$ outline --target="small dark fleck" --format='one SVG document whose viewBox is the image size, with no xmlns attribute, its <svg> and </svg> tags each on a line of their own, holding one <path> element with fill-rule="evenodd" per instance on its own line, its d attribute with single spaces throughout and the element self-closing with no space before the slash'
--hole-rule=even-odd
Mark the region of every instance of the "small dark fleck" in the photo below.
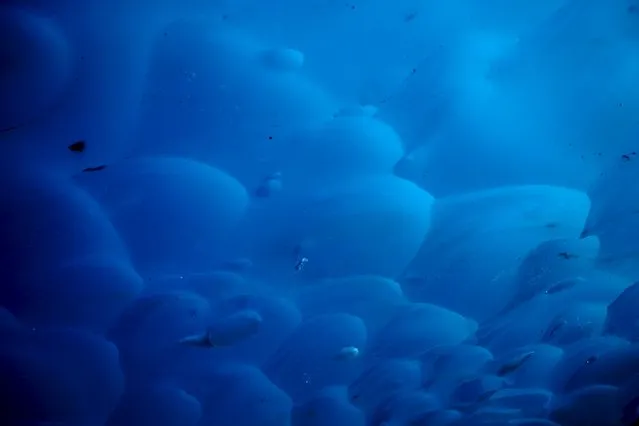
<svg viewBox="0 0 639 426">
<path fill-rule="evenodd" d="M 95 167 L 90 167 L 83 169 L 83 172 L 94 172 L 103 170 L 108 166 L 104 165 L 100 165 Z"/>
<path fill-rule="evenodd" d="M 629 14 L 633 14 L 637 13 L 638 9 L 639 8 L 635 5 L 631 5 L 627 7 L 627 11 Z"/>
<path fill-rule="evenodd" d="M 355 10 L 356 8 L 356 6 L 354 5 L 352 5 L 350 6 L 351 10 Z"/>
<path fill-rule="evenodd" d="M 559 321 L 549 328 L 542 339 L 543 341 L 547 341 L 551 339 L 555 334 L 558 331 L 567 323 L 564 321 Z"/>
<path fill-rule="evenodd" d="M 68 148 L 70 151 L 79 153 L 84 152 L 84 151 L 86 147 L 86 142 L 83 140 L 79 140 L 69 145 Z"/>
<path fill-rule="evenodd" d="M 558 224 L 554 222 L 550 222 L 546 223 L 545 227 L 549 229 L 553 229 L 557 228 Z"/>
<path fill-rule="evenodd" d="M 163 36 L 167 37 L 165 36 L 168 36 L 168 34 L 169 33 L 165 32 L 164 31 Z"/>
<path fill-rule="evenodd" d="M 621 157 L 622 160 L 625 161 L 630 161 L 630 156 L 627 154 L 623 154 Z"/>
<path fill-rule="evenodd" d="M 268 139 L 271 140 L 273 139 L 273 136 L 268 136 Z"/>
<path fill-rule="evenodd" d="M 415 12 L 414 11 L 406 14 L 404 18 L 404 22 L 408 23 L 415 19 L 417 16 L 417 12 Z"/>
<path fill-rule="evenodd" d="M 534 352 L 529 352 L 524 354 L 516 359 L 501 366 L 498 370 L 496 374 L 497 376 L 502 377 L 508 375 L 513 372 L 517 370 L 529 359 L 534 355 Z"/>
<path fill-rule="evenodd" d="M 574 254 L 567 252 L 561 252 L 557 254 L 559 255 L 558 256 L 564 259 L 568 259 L 577 258 L 578 256 Z"/>
<path fill-rule="evenodd" d="M 415 69 L 414 67 L 411 72 L 411 74 L 415 74 L 417 71 L 416 67 Z"/>
</svg>

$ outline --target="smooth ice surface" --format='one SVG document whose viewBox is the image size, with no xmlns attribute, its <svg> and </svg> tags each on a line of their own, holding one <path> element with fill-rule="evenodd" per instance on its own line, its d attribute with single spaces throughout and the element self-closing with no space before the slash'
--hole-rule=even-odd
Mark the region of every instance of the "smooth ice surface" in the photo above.
<svg viewBox="0 0 639 426">
<path fill-rule="evenodd" d="M 639 419 L 639 4 L 638 0 L 313 0 L 309 1 L 205 0 L 4 0 L 0 6 L 0 416 L 8 426 L 634 426 Z"/>
</svg>

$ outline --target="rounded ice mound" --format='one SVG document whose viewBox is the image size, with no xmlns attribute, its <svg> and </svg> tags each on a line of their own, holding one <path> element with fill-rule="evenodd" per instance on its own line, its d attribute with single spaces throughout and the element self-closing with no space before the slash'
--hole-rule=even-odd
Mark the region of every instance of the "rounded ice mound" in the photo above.
<svg viewBox="0 0 639 426">
<path fill-rule="evenodd" d="M 492 394 L 506 386 L 506 380 L 502 377 L 489 374 L 479 374 L 465 379 L 456 383 L 456 386 L 450 397 L 450 407 L 462 411 L 468 411 L 477 404 L 485 402 Z"/>
<path fill-rule="evenodd" d="M 127 375 L 127 380 L 134 384 L 139 379 L 143 380 L 154 375 L 166 374 L 185 366 L 192 366 L 209 359 L 207 352 L 197 349 L 185 348 L 178 343 L 184 337 L 203 332 L 209 324 L 212 317 L 210 305 L 207 300 L 196 294 L 184 291 L 174 291 L 144 295 L 139 298 L 125 310 L 108 334 L 113 341 L 118 345 L 123 366 Z"/>
<path fill-rule="evenodd" d="M 260 330 L 263 320 L 260 314 L 254 310 L 250 309 L 242 309 L 215 320 L 202 332 L 184 337 L 178 341 L 181 345 L 199 348 L 225 348 L 232 347 L 255 336 Z"/>
<path fill-rule="evenodd" d="M 494 351 L 502 352 L 520 346 L 538 342 L 551 344 L 563 347 L 585 338 L 601 335 L 606 317 L 606 304 L 598 301 L 580 301 L 581 294 L 575 291 L 566 290 L 563 294 L 542 294 L 521 306 L 482 325 L 477 334 L 479 342 Z M 585 281 L 578 281 L 578 285 L 588 285 Z"/>
<path fill-rule="evenodd" d="M 216 304 L 225 299 L 249 293 L 252 289 L 251 285 L 240 275 L 236 273 L 228 271 L 214 271 L 210 272 L 179 274 L 164 274 L 147 279 L 147 290 L 152 292 L 171 291 L 191 291 L 203 297 L 211 304 Z"/>
<path fill-rule="evenodd" d="M 555 379 L 554 372 L 555 368 L 561 361 L 564 354 L 563 350 L 554 346 L 543 344 L 535 344 L 516 348 L 502 354 L 496 355 L 494 361 L 490 363 L 486 366 L 486 371 L 506 380 L 509 385 L 522 388 L 547 388 L 550 382 Z"/>
<path fill-rule="evenodd" d="M 268 68 L 279 71 L 295 71 L 301 69 L 304 63 L 304 54 L 298 50 L 290 48 L 273 48 L 265 50 L 262 54 L 262 61 Z"/>
<path fill-rule="evenodd" d="M 103 332 L 113 325 L 121 313 L 138 295 L 143 289 L 143 280 L 126 260 L 103 256 L 85 258 L 59 265 L 46 271 L 46 275 L 39 281 L 39 290 L 36 297 L 20 310 L 22 318 L 31 324 L 76 326 L 91 329 L 97 332 Z"/>
<path fill-rule="evenodd" d="M 519 305 L 542 293 L 553 294 L 566 290 L 577 284 L 580 277 L 587 276 L 594 265 L 598 254 L 599 242 L 597 238 L 592 237 L 584 239 L 553 239 L 542 243 L 527 254 L 518 269 L 516 279 L 517 289 L 511 303 L 507 308 Z"/>
<path fill-rule="evenodd" d="M 75 424 L 104 424 L 110 413 L 116 406 L 124 390 L 124 376 L 120 368 L 116 346 L 100 337 L 81 331 L 66 329 L 36 329 L 21 327 L 3 331 L 3 345 L 0 351 L 0 374 L 3 378 L 0 388 L 3 397 L 0 403 L 4 421 L 10 424 L 70 423 Z"/>
<path fill-rule="evenodd" d="M 546 418 L 554 396 L 552 392 L 542 388 L 510 388 L 508 389 L 501 389 L 492 394 L 485 404 L 490 406 L 517 409 L 521 412 L 522 417 L 535 418 Z"/>
<path fill-rule="evenodd" d="M 371 366 L 362 372 L 360 376 L 348 386 L 348 394 L 350 402 L 363 410 L 368 414 L 372 414 L 377 407 L 386 400 L 399 392 L 404 391 L 418 390 L 421 386 L 421 365 L 418 360 L 398 359 L 384 360 Z"/>
<path fill-rule="evenodd" d="M 505 314 L 500 315 L 486 322 L 482 323 L 476 334 L 478 343 L 490 349 L 493 353 L 500 354 L 528 345 L 541 342 L 548 336 L 557 331 L 557 328 L 553 329 L 553 320 L 557 318 L 566 305 L 570 306 L 573 303 L 560 300 L 556 301 L 545 295 L 543 297 L 537 298 Z M 557 325 L 563 325 L 559 321 Z"/>
<path fill-rule="evenodd" d="M 31 259 L 34 263 L 26 266 L 52 266 L 93 255 L 112 255 L 123 259 L 127 259 L 127 251 L 118 234 L 100 205 L 86 192 L 58 176 L 28 169 L 16 174 L 3 173 L 1 177 L 3 183 L 0 189 L 0 214 L 2 218 L 3 250 L 7 266 L 24 264 L 25 259 Z M 2 274 L 4 277 L 15 276 L 5 269 Z M 16 256 L 13 260 L 5 256 Z"/>
<path fill-rule="evenodd" d="M 600 336 L 581 340 L 565 348 L 564 355 L 554 367 L 552 373 L 552 379 L 548 388 L 558 393 L 564 393 L 575 389 L 573 380 L 581 375 L 595 363 L 605 353 L 628 346 L 628 342 L 613 336 Z"/>
<path fill-rule="evenodd" d="M 180 273 L 187 271 L 205 271 L 210 269 L 210 265 L 225 257 L 227 239 L 241 219 L 248 204 L 248 196 L 246 190 L 237 180 L 218 169 L 190 159 L 163 157 L 124 161 L 106 169 L 100 173 L 81 178 L 81 183 L 87 187 L 102 204 L 126 242 L 136 267 L 146 270 Z"/>
<path fill-rule="evenodd" d="M 125 424 L 152 424 L 158 426 L 197 426 L 202 414 L 202 409 L 199 401 L 181 389 L 164 385 L 149 387 L 129 393 L 124 395 L 118 407 L 110 416 L 107 426 L 119 426 Z"/>
<path fill-rule="evenodd" d="M 480 346 L 465 344 L 436 347 L 429 351 L 421 357 L 424 388 L 436 393 L 443 400 L 447 400 L 452 392 L 459 382 L 468 378 L 477 376 L 486 364 L 494 359 L 490 351 Z"/>
<path fill-rule="evenodd" d="M 519 264 L 526 254 L 546 240 L 578 237 L 589 210 L 590 202 L 587 195 L 582 192 L 566 188 L 549 186 L 520 186 L 499 188 L 440 199 L 434 204 L 431 230 L 423 245 L 400 281 L 407 296 L 417 300 L 435 303 L 479 320 L 483 320 L 500 312 L 515 294 L 514 276 Z"/>
<path fill-rule="evenodd" d="M 461 343 L 470 337 L 477 328 L 477 323 L 447 309 L 435 305 L 423 303 L 405 304 L 379 332 L 371 343 L 368 353 L 369 357 L 380 358 L 387 358 L 392 357 L 397 358 L 418 356 L 431 349 L 438 346 L 453 345 Z"/>
<path fill-rule="evenodd" d="M 570 378 L 565 385 L 565 390 L 571 391 L 593 385 L 600 385 L 623 386 L 639 369 L 639 345 L 635 344 L 630 344 L 612 348 L 607 351 L 590 356 L 583 364 Z"/>
<path fill-rule="evenodd" d="M 302 317 L 295 304 L 286 299 L 269 296 L 242 294 L 221 301 L 213 306 L 214 316 L 220 318 L 233 314 L 239 310 L 251 310 L 260 316 L 261 320 L 258 331 L 252 336 L 231 346 L 215 350 L 209 357 L 218 360 L 249 363 L 260 365 L 276 352 L 282 343 L 295 331 L 302 321 Z"/>
<path fill-rule="evenodd" d="M 518 306 L 518 302 L 515 296 L 506 312 L 501 314 L 490 321 L 483 323 L 477 334 L 480 343 L 489 346 L 491 350 L 501 352 L 534 342 L 544 342 L 564 347 L 584 338 L 595 336 L 602 333 L 604 320 L 606 322 L 606 306 L 627 287 L 628 281 L 604 272 L 592 270 L 582 277 L 569 278 L 559 281 L 531 299 Z"/>
<path fill-rule="evenodd" d="M 287 136 L 307 128 L 313 128 L 330 119 L 336 107 L 330 95 L 300 72 L 277 72 L 264 66 L 264 52 L 269 50 L 256 38 L 207 18 L 195 19 L 176 19 L 159 32 L 153 52 L 145 93 L 151 101 L 143 107 L 139 136 L 139 151 L 150 154 L 165 153 L 202 159 L 228 170 L 244 183 L 256 181 L 273 170 L 267 170 L 270 159 L 289 154 L 279 145 Z M 277 67 L 296 67 L 299 61 L 298 53 L 276 49 L 270 51 L 270 62 Z"/>
<path fill-rule="evenodd" d="M 0 303 L 20 317 L 24 314 L 32 314 L 35 320 L 56 320 L 51 315 L 54 311 L 40 312 L 41 304 L 45 301 L 55 310 L 55 304 L 60 303 L 73 308 L 74 314 L 67 318 L 84 319 L 96 325 L 101 322 L 98 314 L 92 321 L 90 310 L 81 311 L 97 301 L 91 292 L 95 290 L 95 297 L 109 293 L 110 297 L 102 307 L 105 315 L 102 320 L 108 321 L 109 310 L 127 303 L 127 298 L 136 293 L 140 288 L 139 279 L 128 263 L 128 254 L 117 232 L 99 204 L 84 191 L 56 176 L 26 170 L 13 176 L 3 173 L 0 191 L 0 230 L 3 236 L 0 242 L 3 258 L 0 264 L 0 274 L 3 278 L 3 284 L 0 289 Z M 100 283 L 55 281 L 57 276 L 64 272 L 67 265 L 93 258 L 106 260 L 113 268 L 106 267 L 118 281 L 114 283 L 115 293 Z M 72 299 L 79 295 L 87 296 L 83 301 Z M 45 294 L 52 296 L 53 300 L 46 299 Z"/>
<path fill-rule="evenodd" d="M 376 275 L 386 277 L 396 277 L 410 261 L 418 250 L 429 228 L 433 197 L 412 183 L 390 175 L 364 177 L 345 182 L 340 185 L 326 187 L 321 190 L 307 189 L 308 193 L 292 193 L 287 201 L 253 212 L 243 230 L 256 269 L 290 277 L 295 271 L 296 257 L 305 257 L 308 261 L 298 276 L 310 278 L 323 278 L 356 275 Z"/>
<path fill-rule="evenodd" d="M 371 424 L 380 425 L 388 424 L 392 425 L 399 424 L 414 424 L 426 419 L 433 413 L 442 408 L 439 400 L 437 396 L 420 390 L 408 390 L 395 393 L 380 403 L 373 411 L 371 418 Z"/>
<path fill-rule="evenodd" d="M 292 406 L 292 402 L 288 395 L 269 380 L 258 368 L 244 365 L 232 365 L 221 368 L 212 378 L 209 384 L 212 388 L 208 398 L 204 399 L 200 398 L 203 406 L 203 416 L 200 424 L 207 424 L 223 426 L 252 425 L 274 426 L 289 425 Z"/>
<path fill-rule="evenodd" d="M 366 115 L 351 115 L 349 116 L 339 116 L 331 120 L 315 131 L 303 132 L 287 141 L 289 155 L 283 166 L 283 173 L 301 179 L 302 185 L 307 185 L 309 181 L 321 183 L 360 175 L 366 173 L 392 173 L 395 165 L 403 157 L 403 143 L 393 128 L 380 120 Z"/>
<path fill-rule="evenodd" d="M 14 7 L 3 5 L 0 9 L 0 37 L 3 41 L 0 47 L 0 61 L 3 65 L 0 81 L 0 132 L 8 131 L 29 123 L 54 105 L 59 99 L 70 82 L 73 63 L 68 39 L 62 30 L 53 19 Z"/>
<path fill-rule="evenodd" d="M 577 302 L 566 308 L 555 316 L 548 326 L 541 341 L 558 346 L 565 346 L 576 342 L 583 339 L 601 335 L 607 315 L 606 306 L 602 304 L 586 303 L 581 303 Z"/>
<path fill-rule="evenodd" d="M 607 317 L 605 325 L 606 332 L 625 338 L 632 341 L 639 341 L 639 311 L 637 308 L 639 305 L 639 281 L 626 288 L 607 308 Z"/>
<path fill-rule="evenodd" d="M 3 67 L 2 89 L 1 120 L 16 121 L 17 128 L 3 134 L 7 158 L 17 159 L 19 163 L 36 164 L 42 168 L 58 170 L 70 175 L 86 168 L 113 161 L 131 148 L 129 144 L 141 99 L 144 76 L 147 70 L 148 38 L 155 21 L 141 14 L 139 9 L 122 4 L 108 5 L 97 2 L 77 4 L 72 2 L 57 2 L 2 2 L 20 4 L 26 11 L 3 7 L 3 64 L 12 66 Z M 69 152 L 67 147 L 79 141 L 85 141 L 87 148 L 81 155 L 77 152 Z"/>
<path fill-rule="evenodd" d="M 390 279 L 376 276 L 368 276 L 364 275 L 324 280 L 310 284 L 300 289 L 296 297 L 297 304 L 304 315 L 308 317 L 328 313 L 347 313 L 361 318 L 366 324 L 367 328 L 371 333 L 387 322 L 394 313 L 399 305 L 407 302 L 398 283 Z"/>
<path fill-rule="evenodd" d="M 577 426 L 590 424 L 595 425 L 613 425 L 618 423 L 621 418 L 621 414 L 617 406 L 618 388 L 614 386 L 602 385 L 594 385 L 578 389 L 562 398 L 556 403 L 550 416 L 550 419 L 564 426 Z"/>
<path fill-rule="evenodd" d="M 639 217 L 636 213 L 639 209 L 639 187 L 627 183 L 639 181 L 639 159 L 635 152 L 623 154 L 604 171 L 589 191 L 592 202 L 592 206 L 583 230 L 582 237 L 595 235 L 601 240 L 600 262 L 609 268 L 617 268 L 635 278 L 639 278 L 639 270 L 636 266 L 637 254 L 639 250 L 637 229 L 639 225 Z"/>
<path fill-rule="evenodd" d="M 349 403 L 347 399 L 346 390 L 339 387 L 328 387 L 319 392 L 306 402 L 293 408 L 291 416 L 291 426 L 365 426 L 365 421 L 364 415 L 360 410 Z"/>
<path fill-rule="evenodd" d="M 362 320 L 357 317 L 346 314 L 327 314 L 306 320 L 298 328 L 282 345 L 279 349 L 264 365 L 263 369 L 273 382 L 287 392 L 297 402 L 301 402 L 307 399 L 315 392 L 327 386 L 349 384 L 357 375 L 357 364 L 353 364 L 352 360 L 345 360 L 337 359 L 336 355 L 345 347 L 365 348 L 367 340 L 367 330 Z"/>
<path fill-rule="evenodd" d="M 612 303 L 632 284 L 632 281 L 622 276 L 612 274 L 606 271 L 597 270 L 593 270 L 582 279 L 577 279 L 577 283 L 565 292 L 561 293 L 562 297 L 566 299 L 588 303 L 604 304 L 609 306 Z"/>
</svg>

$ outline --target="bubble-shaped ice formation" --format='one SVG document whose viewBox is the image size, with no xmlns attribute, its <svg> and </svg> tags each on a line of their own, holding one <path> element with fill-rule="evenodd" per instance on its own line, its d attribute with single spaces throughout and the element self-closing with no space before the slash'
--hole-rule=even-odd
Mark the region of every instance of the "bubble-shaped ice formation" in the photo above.
<svg viewBox="0 0 639 426">
<path fill-rule="evenodd" d="M 105 422 L 117 404 L 124 390 L 125 379 L 120 367 L 118 350 L 115 345 L 99 336 L 79 330 L 52 328 L 31 328 L 16 323 L 9 329 L 2 323 L 3 346 L 0 352 L 2 363 L 2 409 L 4 418 L 11 424 L 34 424 L 52 422 L 87 424 Z"/>
<path fill-rule="evenodd" d="M 208 271 L 212 262 L 224 260 L 225 249 L 234 227 L 239 223 L 248 204 L 248 195 L 245 189 L 237 180 L 220 170 L 197 161 L 183 158 L 158 157 L 123 161 L 98 174 L 84 177 L 81 182 L 103 205 L 128 246 L 135 264 L 139 269 L 172 273 L 183 273 L 187 270 Z"/>
<path fill-rule="evenodd" d="M 305 320 L 293 334 L 289 336 L 279 349 L 264 365 L 264 370 L 274 383 L 295 398 L 295 402 L 302 402 L 316 392 L 327 386 L 348 384 L 357 376 L 358 370 L 355 365 L 335 359 L 335 355 L 344 347 L 349 346 L 365 349 L 368 337 L 366 327 L 362 320 L 357 317 L 346 314 L 326 314 Z"/>
<path fill-rule="evenodd" d="M 117 426 L 129 423 L 152 423 L 159 426 L 196 426 L 201 419 L 202 409 L 199 401 L 181 389 L 165 385 L 159 385 L 125 394 L 117 409 L 110 416 L 107 426 Z"/>
<path fill-rule="evenodd" d="M 351 115 L 347 116 L 338 116 L 313 132 L 304 132 L 288 141 L 290 161 L 282 167 L 286 173 L 298 177 L 303 183 L 329 181 L 351 177 L 366 173 L 391 173 L 395 165 L 403 155 L 403 142 L 393 128 L 378 119 L 364 115 Z"/>
<path fill-rule="evenodd" d="M 634 341 L 639 340 L 639 318 L 636 307 L 639 300 L 639 281 L 626 288 L 613 302 L 608 305 L 605 328 L 607 332 Z"/>
<path fill-rule="evenodd" d="M 280 71 L 294 71 L 299 69 L 303 66 L 304 60 L 304 56 L 302 52 L 291 48 L 273 48 L 265 51 L 262 55 L 262 59 L 267 67 Z"/>
<path fill-rule="evenodd" d="M 303 404 L 294 407 L 291 414 L 291 426 L 365 426 L 365 421 L 364 415 L 360 410 L 349 403 L 347 399 L 345 390 L 334 387 L 329 387 L 319 392 L 308 401 Z"/>
<path fill-rule="evenodd" d="M 544 186 L 501 187 L 500 188 L 440 199 L 434 204 L 432 229 L 416 257 L 406 271 L 402 284 L 407 296 L 434 302 L 479 320 L 495 315 L 504 308 L 516 290 L 512 283 L 516 269 L 528 252 L 547 240 L 578 237 L 591 205 L 588 196 L 582 192 L 560 187 Z"/>
<path fill-rule="evenodd" d="M 466 340 L 473 334 L 477 327 L 476 323 L 454 312 L 435 305 L 422 303 L 403 305 L 386 325 L 375 337 L 370 344 L 369 352 L 371 357 L 388 358 L 415 357 L 435 347 L 458 344 Z"/>
<path fill-rule="evenodd" d="M 333 278 L 351 275 L 377 275 L 390 278 L 398 276 L 419 249 L 429 229 L 431 207 L 434 199 L 430 194 L 408 181 L 389 175 L 375 175 L 346 181 L 338 186 L 330 186 L 319 189 L 308 188 L 302 193 L 291 194 L 290 198 L 269 206 L 251 211 L 243 230 L 251 256 L 255 261 L 255 268 L 266 274 L 275 274 L 278 278 L 289 277 L 295 272 L 296 256 L 306 258 L 308 262 L 302 273 L 298 274 L 300 278 Z M 293 217 L 293 221 L 282 221 L 281 217 Z"/>
<path fill-rule="evenodd" d="M 260 39 L 233 26 L 221 24 L 210 16 L 177 17 L 158 32 L 151 59 L 145 94 L 148 101 L 142 108 L 139 124 L 138 151 L 147 154 L 163 154 L 194 157 L 229 171 L 245 184 L 260 178 L 260 174 L 269 173 L 267 166 L 288 153 L 279 147 L 283 140 L 291 134 L 320 125 L 331 117 L 336 107 L 333 97 L 300 72 L 283 72 L 270 69 L 264 63 L 264 53 L 269 51 Z M 275 49 L 267 57 L 271 66 L 290 68 L 299 67 L 299 53 Z"/>
<path fill-rule="evenodd" d="M 398 283 L 390 279 L 371 275 L 348 276 L 348 277 L 324 280 L 309 285 L 300 289 L 296 299 L 298 305 L 305 316 L 312 316 L 325 313 L 348 313 L 359 317 L 366 323 L 368 330 L 374 330 L 384 325 L 402 304 L 407 302 Z"/>
<path fill-rule="evenodd" d="M 71 56 L 71 48 L 68 38 L 59 24 L 55 19 L 25 9 L 3 5 L 0 9 L 0 38 L 3 42 L 0 48 L 0 61 L 3 65 L 0 81 L 0 132 L 8 131 L 28 124 L 51 109 L 60 99 L 70 82 L 74 62 Z"/>
<path fill-rule="evenodd" d="M 244 426 L 633 426 L 639 418 L 637 252 L 639 88 L 639 4 L 635 0 L 510 2 L 506 0 L 434 2 L 387 1 L 341 2 L 158 0 L 154 2 L 5 0 L 0 7 L 0 146 L 0 412 L 11 426 L 129 426 L 134 424 Z"/>
<path fill-rule="evenodd" d="M 286 393 L 276 386 L 256 367 L 243 365 L 233 365 L 217 371 L 212 380 L 209 398 L 202 402 L 203 408 L 202 421 L 223 426 L 247 425 L 258 424 L 266 426 L 289 425 L 292 406 L 291 399 Z"/>
</svg>

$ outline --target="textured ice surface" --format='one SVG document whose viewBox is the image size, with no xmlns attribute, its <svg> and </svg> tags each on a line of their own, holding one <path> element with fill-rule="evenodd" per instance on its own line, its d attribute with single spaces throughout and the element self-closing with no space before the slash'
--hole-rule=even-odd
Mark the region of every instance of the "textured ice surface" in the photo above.
<svg viewBox="0 0 639 426">
<path fill-rule="evenodd" d="M 0 7 L 0 415 L 9 426 L 637 426 L 639 415 L 639 2 L 635 0 L 393 0 L 278 0 L 169 0 L 145 1 L 5 0 Z"/>
</svg>

